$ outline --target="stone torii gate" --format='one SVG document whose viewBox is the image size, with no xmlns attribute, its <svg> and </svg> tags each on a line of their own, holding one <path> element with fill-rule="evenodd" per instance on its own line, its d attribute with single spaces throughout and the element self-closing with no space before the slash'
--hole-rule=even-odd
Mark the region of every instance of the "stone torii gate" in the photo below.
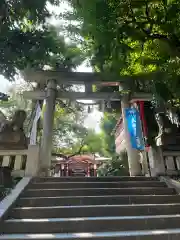
<svg viewBox="0 0 180 240">
<path fill-rule="evenodd" d="M 92 92 L 92 85 L 103 86 L 122 86 L 128 79 L 123 79 L 119 81 L 119 77 L 111 76 L 100 73 L 67 72 L 57 71 L 47 71 L 27 71 L 23 74 L 26 81 L 38 83 L 45 88 L 42 90 L 23 92 L 24 98 L 36 100 L 46 100 L 46 108 L 44 113 L 43 124 L 43 132 L 41 145 L 40 156 L 41 168 L 46 170 L 50 169 L 51 163 L 52 140 L 53 124 L 55 107 L 55 103 L 56 99 L 81 100 L 108 101 L 121 101 L 122 114 L 125 128 L 126 147 L 128 155 L 128 159 L 130 174 L 132 176 L 140 175 L 141 171 L 139 161 L 139 152 L 135 149 L 133 149 L 130 143 L 130 138 L 125 117 L 125 108 L 128 108 L 130 106 L 130 102 L 135 101 L 148 101 L 151 97 L 149 94 L 138 93 L 131 95 L 131 99 L 125 94 L 122 95 L 121 91 L 117 92 Z M 85 85 L 85 92 L 63 92 L 60 90 L 58 90 L 58 85 L 62 85 L 61 84 L 65 85 L 69 84 L 78 85 Z"/>
</svg>

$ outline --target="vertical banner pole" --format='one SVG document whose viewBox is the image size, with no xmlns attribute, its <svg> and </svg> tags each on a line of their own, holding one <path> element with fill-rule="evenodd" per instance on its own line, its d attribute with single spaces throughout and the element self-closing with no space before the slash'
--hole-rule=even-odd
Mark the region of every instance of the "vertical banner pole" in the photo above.
<svg viewBox="0 0 180 240">
<path fill-rule="evenodd" d="M 90 167 L 88 162 L 87 175 L 89 178 L 90 176 Z"/>
<path fill-rule="evenodd" d="M 95 154 L 93 154 L 94 158 L 94 162 L 95 162 L 93 166 L 94 174 L 95 178 L 97 175 L 97 169 L 96 158 Z"/>
<path fill-rule="evenodd" d="M 69 176 L 69 167 L 67 162 L 66 174 L 66 176 Z"/>
<path fill-rule="evenodd" d="M 148 130 L 146 121 L 145 117 L 144 108 L 144 101 L 140 101 L 139 103 L 138 101 L 139 106 L 140 116 L 142 129 L 144 137 L 144 139 L 143 137 L 145 147 L 143 153 L 144 151 L 143 161 L 144 159 L 145 165 L 144 163 L 145 173 L 146 171 L 148 175 L 151 176 L 150 166 L 148 157 L 146 149 L 147 146 L 148 148 L 147 140 Z"/>
</svg>

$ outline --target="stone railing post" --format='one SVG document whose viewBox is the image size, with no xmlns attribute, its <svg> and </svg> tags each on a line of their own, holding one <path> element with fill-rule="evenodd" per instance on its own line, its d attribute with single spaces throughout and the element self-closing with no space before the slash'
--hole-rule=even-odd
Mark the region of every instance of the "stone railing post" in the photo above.
<svg viewBox="0 0 180 240">
<path fill-rule="evenodd" d="M 165 167 L 162 151 L 159 147 L 153 148 L 155 147 L 150 147 L 148 153 L 149 159 L 149 163 L 150 167 L 151 175 L 152 176 L 164 175 L 165 173 Z"/>
<path fill-rule="evenodd" d="M 32 176 L 37 176 L 39 172 L 40 166 L 40 151 L 39 151 L 40 149 L 38 145 L 29 145 L 28 148 L 27 161 L 26 163 L 25 176 L 31 177 Z"/>
</svg>

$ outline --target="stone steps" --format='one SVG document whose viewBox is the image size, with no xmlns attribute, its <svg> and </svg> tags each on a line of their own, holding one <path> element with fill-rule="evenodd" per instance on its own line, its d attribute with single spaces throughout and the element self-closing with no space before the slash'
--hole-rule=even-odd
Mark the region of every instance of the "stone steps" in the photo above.
<svg viewBox="0 0 180 240">
<path fill-rule="evenodd" d="M 168 229 L 144 231 L 131 231 L 125 232 L 127 231 L 109 232 L 103 232 L 83 233 L 85 232 L 80 233 L 68 234 L 70 233 L 62 234 L 15 234 L 0 236 L 0 239 L 5 240 L 15 239 L 18 240 L 35 240 L 39 239 L 48 240 L 56 239 L 63 240 L 67 239 L 68 240 L 153 240 L 151 239 L 158 240 L 179 240 L 180 238 L 180 228 L 176 229 Z"/>
<path fill-rule="evenodd" d="M 134 177 L 133 178 L 127 177 L 81 178 L 83 177 L 67 178 L 63 178 L 34 178 L 23 192 L 13 207 L 9 210 L 1 223 L 0 232 L 0 239 L 6 240 L 9 239 L 32 239 L 65 239 L 70 240 L 74 239 L 91 240 L 150 240 L 154 239 L 159 240 L 180 240 L 180 195 L 177 195 L 174 189 L 167 187 L 165 183 L 161 182 L 156 178 Z"/>
<path fill-rule="evenodd" d="M 15 208 L 11 211 L 10 218 L 18 218 L 16 219 L 25 218 L 23 219 L 32 218 L 46 218 L 47 215 L 49 219 L 50 218 L 55 218 L 59 216 L 63 218 L 68 217 L 72 218 L 76 217 L 80 217 L 111 216 L 130 216 L 149 215 L 176 214 L 180 213 L 180 203 L 176 204 L 156 204 L 122 205 L 97 205 L 75 206 L 55 206 L 45 207 Z"/>
<path fill-rule="evenodd" d="M 152 203 L 150 204 L 180 203 L 180 195 L 133 195 L 129 196 L 125 195 L 102 195 L 97 198 L 96 194 L 95 196 L 69 196 L 63 197 L 65 196 L 53 197 L 24 197 L 20 198 L 16 205 L 18 207 L 38 207 L 43 206 L 41 207 L 52 206 L 64 206 L 64 203 L 66 203 L 66 206 L 70 205 L 102 205 L 102 204 L 106 205 L 121 204 L 119 205 L 128 204 L 145 204 Z"/>
<path fill-rule="evenodd" d="M 113 181 L 114 182 L 44 182 L 31 184 L 30 187 L 32 189 L 53 189 L 51 188 L 60 189 L 72 189 L 77 188 L 75 189 L 88 188 L 92 189 L 101 188 L 127 188 L 131 186 L 131 188 L 134 187 L 136 188 L 141 187 L 167 187 L 165 183 L 164 182 L 156 181 L 142 181 L 144 182 L 136 181 L 121 181 L 117 182 Z"/>
<path fill-rule="evenodd" d="M 54 187 L 56 186 L 53 186 L 53 188 L 46 189 L 42 188 L 38 189 L 32 189 L 30 188 L 25 191 L 24 192 L 21 196 L 22 197 L 44 197 L 71 196 L 89 196 L 94 195 L 98 197 L 98 196 L 105 195 L 128 195 L 126 196 L 133 195 L 168 195 L 175 194 L 175 190 L 171 188 L 159 187 L 139 187 L 115 188 L 75 188 L 59 189 Z"/>
<path fill-rule="evenodd" d="M 142 181 L 140 182 L 147 181 L 159 181 L 158 177 L 146 177 L 142 176 L 130 177 L 129 176 L 115 177 L 114 176 L 112 177 L 76 177 L 59 177 L 61 178 L 55 177 L 56 178 L 48 177 L 42 177 L 34 178 L 32 182 L 32 183 L 45 182 L 81 182 L 114 182 L 121 181 L 119 182 L 128 181 Z"/>
<path fill-rule="evenodd" d="M 5 234 L 21 234 L 30 233 L 34 234 L 63 233 L 96 232 L 102 232 L 109 231 L 107 232 L 118 231 L 133 231 L 140 230 L 167 229 L 169 228 L 174 229 L 179 228 L 180 216 L 173 215 L 167 216 L 169 215 L 162 215 L 158 217 L 156 216 L 146 216 L 142 217 L 130 216 L 126 218 L 122 216 L 123 217 L 111 217 L 95 218 L 97 217 L 92 218 L 88 217 L 85 220 L 84 218 L 78 219 L 79 218 L 71 219 L 72 218 L 60 219 L 29 219 L 11 220 L 4 222 L 2 226 Z"/>
</svg>

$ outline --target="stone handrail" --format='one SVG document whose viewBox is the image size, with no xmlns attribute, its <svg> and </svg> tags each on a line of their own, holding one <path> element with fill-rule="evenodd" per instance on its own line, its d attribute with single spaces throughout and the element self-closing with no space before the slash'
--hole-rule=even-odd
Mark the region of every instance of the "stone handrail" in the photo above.
<svg viewBox="0 0 180 240">
<path fill-rule="evenodd" d="M 15 203 L 17 199 L 19 196 L 30 182 L 31 181 L 31 177 L 25 177 L 20 180 L 20 181 L 11 192 L 11 193 L 6 196 L 0 203 L 0 221 L 4 218 L 5 218 L 8 211 Z"/>
<path fill-rule="evenodd" d="M 28 149 L 20 150 L 0 150 L 0 167 L 10 167 L 12 170 L 12 175 L 15 177 L 34 176 L 36 175 L 39 169 L 39 146 L 35 145 L 30 145 L 29 144 Z"/>
<path fill-rule="evenodd" d="M 161 175 L 159 176 L 167 175 L 171 176 L 172 175 L 179 175 L 180 173 L 180 151 L 161 151 L 163 150 L 159 147 L 153 148 L 151 146 L 148 152 L 150 167 L 152 176 L 154 176 Z"/>
<path fill-rule="evenodd" d="M 165 170 L 166 174 L 169 175 L 178 175 L 180 172 L 180 151 L 164 151 L 162 154 L 164 162 Z"/>
</svg>

